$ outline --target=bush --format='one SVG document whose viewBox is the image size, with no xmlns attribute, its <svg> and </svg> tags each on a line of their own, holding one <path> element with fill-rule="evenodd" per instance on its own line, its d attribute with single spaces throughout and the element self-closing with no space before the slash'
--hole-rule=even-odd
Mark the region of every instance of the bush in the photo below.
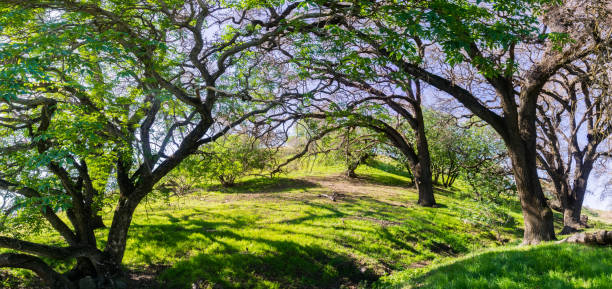
<svg viewBox="0 0 612 289">
<path fill-rule="evenodd" d="M 184 162 L 183 169 L 191 176 L 217 180 L 225 187 L 233 186 L 238 179 L 256 171 L 262 172 L 273 167 L 276 163 L 276 151 L 267 147 L 258 140 L 249 136 L 241 135 L 229 135 L 221 139 L 202 148 L 199 152 Z"/>
</svg>

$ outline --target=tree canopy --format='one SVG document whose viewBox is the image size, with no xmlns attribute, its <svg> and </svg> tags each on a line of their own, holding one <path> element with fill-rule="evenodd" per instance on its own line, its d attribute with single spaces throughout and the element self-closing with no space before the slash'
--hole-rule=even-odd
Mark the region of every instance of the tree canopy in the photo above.
<svg viewBox="0 0 612 289">
<path fill-rule="evenodd" d="M 573 72 L 572 65 L 612 45 L 610 15 L 603 0 L 579 11 L 583 15 L 570 24 L 557 19 L 573 2 L 534 0 L 331 1 L 315 0 L 296 1 L 112 0 L 0 0 L 0 189 L 13 197 L 8 220 L 0 223 L 0 246 L 19 252 L 0 254 L 0 267 L 17 267 L 33 270 L 53 288 L 77 288 L 83 276 L 96 276 L 100 281 L 114 284 L 121 274 L 121 266 L 133 212 L 154 187 L 182 163 L 200 153 L 223 158 L 227 165 L 208 158 L 201 170 L 214 171 L 222 181 L 233 182 L 232 169 L 261 166 L 262 158 L 250 159 L 248 147 L 241 147 L 231 133 L 239 129 L 250 130 L 255 139 L 275 133 L 289 137 L 287 131 L 301 121 L 318 131 L 309 142 L 341 129 L 358 127 L 378 133 L 405 156 L 419 191 L 419 205 L 435 206 L 431 163 L 442 166 L 449 186 L 455 178 L 452 166 L 437 157 L 459 144 L 464 151 L 453 155 L 467 167 L 486 161 L 471 156 L 499 149 L 494 143 L 491 147 L 482 146 L 467 135 L 455 135 L 461 142 L 454 143 L 428 133 L 424 104 L 435 93 L 445 93 L 498 133 L 507 150 L 524 216 L 524 244 L 532 244 L 555 239 L 553 217 L 540 183 L 538 156 L 538 108 L 549 84 L 565 76 L 559 71 Z M 33 243 L 10 231 L 24 224 L 52 227 L 65 240 L 62 246 Z M 106 240 L 97 240 L 95 231 L 103 225 L 99 212 L 107 205 L 115 208 Z M 73 270 L 56 272 L 40 258 L 77 259 Z M 219 141 L 230 141 L 238 151 L 226 150 Z M 441 148 L 429 145 L 427 138 L 448 144 Z"/>
</svg>

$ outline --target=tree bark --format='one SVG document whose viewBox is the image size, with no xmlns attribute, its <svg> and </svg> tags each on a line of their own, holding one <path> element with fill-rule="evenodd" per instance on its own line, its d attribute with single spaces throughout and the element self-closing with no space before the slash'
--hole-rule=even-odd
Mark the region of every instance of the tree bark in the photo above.
<svg viewBox="0 0 612 289">
<path fill-rule="evenodd" d="M 568 203 L 567 207 L 564 208 L 563 217 L 563 228 L 560 234 L 568 234 L 577 232 L 581 230 L 584 226 L 580 220 L 581 210 L 582 204 L 578 205 L 578 202 L 574 200 Z"/>
<path fill-rule="evenodd" d="M 556 243 L 575 243 L 593 245 L 605 245 L 612 246 L 612 231 L 601 230 L 601 231 L 585 233 L 585 232 L 573 235 Z"/>
<path fill-rule="evenodd" d="M 52 268 L 39 258 L 26 254 L 7 253 L 3 254 L 0 254 L 0 267 L 8 267 L 26 269 L 30 270 L 37 274 L 51 289 L 77 289 L 77 286 L 71 282 L 64 276 L 56 272 Z"/>
<path fill-rule="evenodd" d="M 140 200 L 128 199 L 123 193 L 120 198 L 114 214 L 112 224 L 109 230 L 107 241 L 101 266 L 102 270 L 106 276 L 104 277 L 113 277 L 122 274 L 121 268 L 121 264 L 125 251 L 128 232 L 134 212 Z"/>
<path fill-rule="evenodd" d="M 574 180 L 574 186 L 570 194 L 566 198 L 566 203 L 564 207 L 564 226 L 560 234 L 567 234 L 579 231 L 580 230 L 587 226 L 587 224 L 582 222 L 581 217 L 582 208 L 587 186 L 588 177 L 592 167 L 592 163 L 587 162 L 582 167 L 582 171 L 578 179 Z"/>
<path fill-rule="evenodd" d="M 512 144 L 508 145 L 508 150 L 512 163 L 518 193 L 520 199 L 525 226 L 523 240 L 523 245 L 528 245 L 537 244 L 543 241 L 556 240 L 553 223 L 553 213 L 548 205 L 541 186 L 537 170 L 535 154 L 535 145 L 531 147 L 531 151 L 526 145 L 522 145 L 520 141 L 515 140 Z"/>
<path fill-rule="evenodd" d="M 427 168 L 419 163 L 413 168 L 414 174 L 414 181 L 418 191 L 418 204 L 425 207 L 432 207 L 436 205 L 433 189 L 433 184 L 431 176 L 428 172 Z"/>
<path fill-rule="evenodd" d="M 420 106 L 414 106 L 417 127 L 415 129 L 415 136 L 418 153 L 417 152 L 418 162 L 414 170 L 415 182 L 419 195 L 418 204 L 422 206 L 431 207 L 436 205 L 434 194 L 432 177 L 431 166 L 431 161 L 428 144 L 425 132 L 424 122 L 422 112 Z"/>
</svg>

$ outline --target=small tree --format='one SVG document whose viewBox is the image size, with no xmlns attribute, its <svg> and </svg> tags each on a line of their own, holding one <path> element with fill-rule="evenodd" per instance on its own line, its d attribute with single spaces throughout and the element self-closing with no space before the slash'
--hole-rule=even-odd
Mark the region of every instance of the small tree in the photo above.
<svg viewBox="0 0 612 289">
<path fill-rule="evenodd" d="M 273 168 L 275 164 L 275 150 L 266 147 L 258 140 L 250 136 L 233 134 L 228 135 L 199 151 L 185 162 L 185 166 L 192 176 L 199 176 L 217 180 L 225 187 L 230 187 L 235 185 L 236 180 L 258 170 L 262 172 L 267 169 Z"/>
<path fill-rule="evenodd" d="M 346 168 L 346 176 L 353 178 L 357 177 L 355 171 L 360 165 L 365 164 L 367 160 L 375 155 L 376 149 L 380 142 L 379 137 L 381 136 L 359 127 L 347 127 L 339 135 L 340 139 L 339 154 L 341 154 Z"/>
<path fill-rule="evenodd" d="M 491 128 L 485 125 L 481 121 L 474 119 L 465 123 L 459 123 L 458 118 L 450 114 L 439 111 L 430 110 L 426 112 L 427 136 L 430 141 L 430 151 L 432 158 L 432 168 L 434 181 L 446 187 L 451 187 L 460 175 L 468 176 L 479 173 L 492 163 L 497 163 L 506 159 L 506 155 L 504 151 L 503 143 Z"/>
</svg>

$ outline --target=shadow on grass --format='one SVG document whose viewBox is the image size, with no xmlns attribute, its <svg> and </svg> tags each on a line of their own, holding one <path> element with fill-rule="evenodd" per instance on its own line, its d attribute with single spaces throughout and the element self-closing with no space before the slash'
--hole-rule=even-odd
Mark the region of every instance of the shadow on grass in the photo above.
<svg viewBox="0 0 612 289">
<path fill-rule="evenodd" d="M 579 245 L 557 245 L 549 244 L 526 249 L 517 248 L 508 250 L 488 252 L 447 265 L 442 266 L 425 273 L 399 281 L 395 278 L 380 280 L 375 288 L 403 288 L 404 286 L 418 284 L 415 288 L 453 288 L 457 289 L 468 288 L 529 288 L 552 289 L 589 288 L 612 288 L 612 248 L 590 247 Z"/>
<path fill-rule="evenodd" d="M 315 183 L 306 180 L 281 177 L 268 178 L 266 177 L 260 177 L 238 182 L 233 187 L 224 187 L 220 185 L 212 185 L 207 188 L 210 191 L 217 191 L 225 193 L 233 193 L 237 194 L 246 193 L 277 193 L 295 190 L 305 190 L 309 188 L 319 187 L 319 185 Z"/>
<path fill-rule="evenodd" d="M 362 265 L 355 256 L 366 255 L 376 259 L 390 271 L 406 268 L 409 264 L 399 262 L 403 254 L 430 256 L 436 255 L 449 256 L 468 252 L 469 234 L 450 234 L 451 227 L 438 225 L 448 214 L 447 209 L 415 208 L 389 205 L 388 203 L 367 198 L 348 203 L 307 202 L 302 209 L 307 215 L 286 219 L 281 222 L 261 223 L 255 218 L 229 212 L 217 213 L 198 211 L 193 214 L 177 217 L 167 214 L 163 215 L 169 223 L 134 225 L 129 233 L 133 243 L 128 250 L 134 250 L 145 263 L 155 264 L 159 254 L 168 254 L 178 261 L 160 275 L 160 279 L 166 288 L 191 288 L 191 284 L 198 283 L 204 288 L 217 284 L 225 288 L 338 288 L 342 285 L 355 286 L 361 282 L 371 282 L 377 280 L 381 272 L 367 265 Z M 348 248 L 348 252 L 338 251 L 337 246 Z M 312 241 L 324 239 L 322 243 Z"/>
<path fill-rule="evenodd" d="M 163 273 L 160 278 L 165 281 L 168 288 L 184 288 L 191 283 L 203 283 L 209 285 L 221 286 L 221 288 L 338 288 L 344 284 L 356 284 L 364 280 L 374 281 L 379 278 L 372 271 L 362 271 L 353 259 L 315 245 L 304 245 L 289 241 L 274 241 L 255 238 L 249 241 L 264 242 L 274 251 L 269 253 L 251 253 L 247 251 L 237 251 L 231 247 L 223 254 L 198 254 L 186 260 L 178 262 L 174 266 Z"/>
<path fill-rule="evenodd" d="M 413 176 L 409 172 L 402 168 L 386 163 L 376 160 L 372 160 L 367 163 L 368 166 L 384 171 L 388 173 L 408 178 L 412 179 Z"/>
<path fill-rule="evenodd" d="M 365 181 L 372 184 L 390 186 L 400 187 L 405 188 L 410 187 L 414 187 L 413 183 L 396 177 L 392 175 L 391 176 L 387 175 L 375 174 L 371 174 L 367 175 L 359 176 L 357 179 Z"/>
<path fill-rule="evenodd" d="M 135 226 L 135 238 L 144 243 L 158 247 L 171 247 L 187 240 L 201 239 L 216 248 L 210 253 L 200 253 L 183 258 L 161 274 L 159 278 L 163 283 L 163 288 L 192 288 L 192 283 L 203 288 L 251 288 L 338 288 L 342 285 L 350 284 L 354 285 L 365 280 L 371 283 L 380 277 L 371 270 L 362 268 L 353 258 L 316 245 L 304 244 L 286 240 L 271 240 L 260 236 L 250 237 L 239 235 L 240 230 L 250 225 L 239 217 L 228 217 L 226 222 L 208 222 L 200 220 L 190 219 L 186 222 L 160 225 L 143 225 Z M 236 241 L 248 243 L 255 246 L 266 245 L 267 252 L 249 252 L 248 248 L 239 248 L 234 245 Z M 176 222 L 176 217 L 170 221 Z M 147 259 L 153 259 L 153 255 Z"/>
</svg>

